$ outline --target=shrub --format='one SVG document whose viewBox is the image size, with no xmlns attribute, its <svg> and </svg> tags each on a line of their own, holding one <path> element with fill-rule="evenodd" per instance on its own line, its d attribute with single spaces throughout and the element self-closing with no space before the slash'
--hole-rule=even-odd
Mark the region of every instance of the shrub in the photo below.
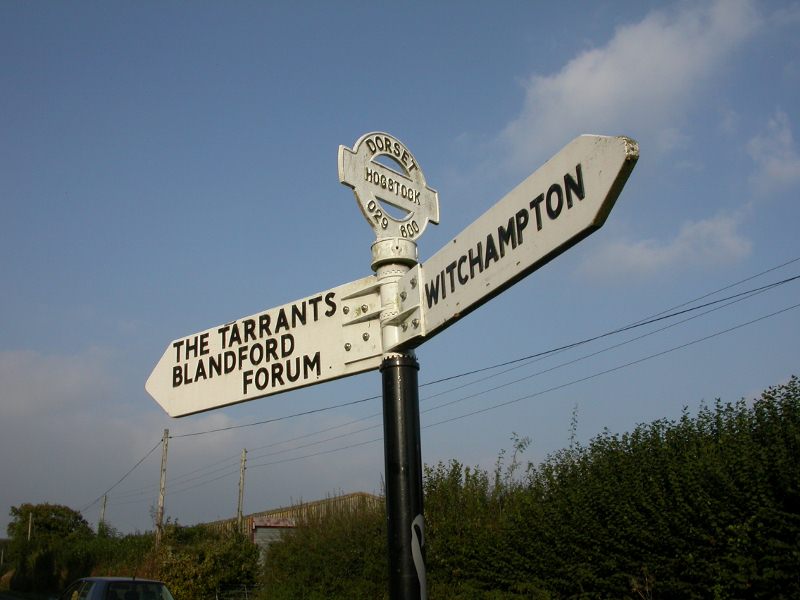
<svg viewBox="0 0 800 600">
<path fill-rule="evenodd" d="M 366 504 L 340 507 L 321 516 L 309 518 L 295 529 L 285 534 L 282 540 L 271 545 L 266 557 L 261 599 L 266 600 L 300 598 L 315 599 L 372 599 L 385 597 L 387 589 L 386 524 L 383 504 L 372 506 Z"/>
</svg>

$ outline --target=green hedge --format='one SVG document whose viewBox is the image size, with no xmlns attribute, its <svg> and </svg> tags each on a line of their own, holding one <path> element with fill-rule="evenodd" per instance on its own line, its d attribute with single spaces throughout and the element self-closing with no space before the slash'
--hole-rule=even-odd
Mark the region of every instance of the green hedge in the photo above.
<svg viewBox="0 0 800 600">
<path fill-rule="evenodd" d="M 254 585 L 259 577 L 258 549 L 248 538 L 234 533 L 218 533 L 203 527 L 183 527 L 173 524 L 166 525 L 161 547 L 154 549 L 154 533 L 121 535 L 109 527 L 101 526 L 98 533 L 94 534 L 79 513 L 67 507 L 45 504 L 27 505 L 11 508 L 14 519 L 9 527 L 10 540 L 6 557 L 13 572 L 9 582 L 12 591 L 56 594 L 78 577 L 94 575 L 153 577 L 165 581 L 179 600 L 198 600 L 215 597 L 217 591 L 233 585 Z M 29 542 L 27 538 L 27 515 L 32 512 L 37 526 Z"/>
<path fill-rule="evenodd" d="M 757 401 L 713 404 L 675 421 L 659 420 L 620 435 L 604 431 L 585 446 L 574 444 L 537 465 L 519 462 L 529 440 L 514 436 L 512 456 L 501 454 L 493 471 L 467 467 L 456 461 L 426 467 L 424 481 L 428 581 L 430 599 L 685 598 L 800 599 L 800 384 L 795 376 L 785 384 L 767 390 Z M 209 598 L 228 585 L 261 582 L 260 599 L 387 598 L 386 521 L 382 506 L 349 507 L 305 523 L 270 548 L 261 576 L 257 576 L 257 548 L 243 536 L 217 534 L 201 527 L 167 526 L 160 550 L 153 550 L 153 534 L 122 536 L 105 526 L 95 535 L 79 513 L 63 506 L 27 504 L 12 508 L 5 559 L 13 569 L 12 588 L 23 591 L 55 593 L 71 579 L 92 573 L 155 576 L 166 580 L 180 600 Z M 28 514 L 34 514 L 35 534 L 27 541 Z"/>
<path fill-rule="evenodd" d="M 514 437 L 514 452 L 508 466 L 502 453 L 493 473 L 452 462 L 425 468 L 426 557 L 430 598 L 771 598 L 800 598 L 800 384 L 795 376 L 787 384 L 768 389 L 759 400 L 704 406 L 694 418 L 686 413 L 677 421 L 658 420 L 622 435 L 603 432 L 585 446 L 575 444 L 536 465 L 517 462 L 528 441 Z M 262 598 L 381 598 L 386 592 L 385 528 L 382 513 L 376 510 L 337 516 L 301 528 L 270 549 Z"/>
<path fill-rule="evenodd" d="M 312 518 L 302 523 L 282 540 L 271 545 L 266 558 L 262 594 L 264 598 L 287 600 L 301 598 L 308 600 L 323 600 L 339 598 L 366 599 L 384 598 L 386 591 L 386 576 L 388 569 L 386 558 L 386 520 L 383 506 L 371 506 L 365 503 L 360 506 L 339 508 L 323 517 Z"/>
</svg>

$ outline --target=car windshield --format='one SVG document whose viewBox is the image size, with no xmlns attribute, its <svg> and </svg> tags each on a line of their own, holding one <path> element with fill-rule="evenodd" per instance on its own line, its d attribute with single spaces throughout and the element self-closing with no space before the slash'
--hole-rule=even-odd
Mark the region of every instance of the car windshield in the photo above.
<svg viewBox="0 0 800 600">
<path fill-rule="evenodd" d="M 114 582 L 110 583 L 107 589 L 105 600 L 175 600 L 164 583 L 131 581 L 133 582 Z"/>
</svg>

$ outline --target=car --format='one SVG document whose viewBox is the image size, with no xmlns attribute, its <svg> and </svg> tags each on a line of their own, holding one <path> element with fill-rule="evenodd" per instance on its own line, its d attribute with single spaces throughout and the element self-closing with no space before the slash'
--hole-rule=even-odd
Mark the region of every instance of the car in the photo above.
<svg viewBox="0 0 800 600">
<path fill-rule="evenodd" d="M 74 582 L 59 596 L 59 600 L 175 600 L 164 582 L 146 579 L 127 577 L 85 577 Z"/>
</svg>

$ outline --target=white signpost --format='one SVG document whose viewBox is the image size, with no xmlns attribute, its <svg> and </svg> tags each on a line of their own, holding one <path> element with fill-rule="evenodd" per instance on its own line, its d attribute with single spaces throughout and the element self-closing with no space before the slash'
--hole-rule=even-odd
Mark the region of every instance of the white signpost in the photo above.
<svg viewBox="0 0 800 600">
<path fill-rule="evenodd" d="M 416 240 L 429 223 L 439 223 L 438 193 L 429 187 L 415 158 L 404 144 L 389 134 L 377 132 L 361 136 L 352 149 L 341 146 L 338 155 L 339 181 L 353 189 L 360 208 L 376 235 L 371 251 L 374 275 L 171 342 L 146 382 L 147 392 L 173 417 L 184 416 L 380 368 L 383 376 L 384 443 L 391 599 L 426 598 L 422 480 L 416 360 L 413 349 L 543 265 L 602 226 L 638 159 L 638 144 L 629 138 L 586 135 L 575 139 L 423 264 L 418 264 Z M 402 216 L 390 214 L 388 206 Z"/>
<path fill-rule="evenodd" d="M 395 348 L 417 346 L 548 262 L 602 226 L 638 159 L 638 144 L 629 138 L 585 135 L 576 138 L 429 259 L 411 269 L 400 282 L 400 310 L 408 316 Z"/>
<path fill-rule="evenodd" d="M 376 369 L 380 366 L 382 351 L 380 327 L 374 318 L 380 311 L 380 299 L 374 275 L 177 340 L 170 343 L 146 383 L 146 390 L 171 417 L 178 417 L 225 406 Z"/>
<path fill-rule="evenodd" d="M 576 138 L 423 264 L 416 264 L 397 280 L 396 308 L 382 325 L 379 318 L 385 307 L 380 295 L 380 281 L 373 275 L 276 308 L 175 340 L 169 345 L 147 381 L 146 389 L 171 417 L 181 417 L 379 368 L 383 353 L 418 346 L 602 226 L 638 158 L 638 145 L 630 138 L 586 135 Z M 339 148 L 340 180 L 354 189 L 362 211 L 376 233 L 379 242 L 391 249 L 420 235 L 428 222 L 439 222 L 438 194 L 428 187 L 417 161 L 403 144 L 385 133 L 363 135 L 351 149 Z M 379 208 L 388 196 L 408 211 L 404 218 L 398 220 Z M 405 168 L 405 176 L 375 161 L 379 156 L 389 156 Z"/>
</svg>

